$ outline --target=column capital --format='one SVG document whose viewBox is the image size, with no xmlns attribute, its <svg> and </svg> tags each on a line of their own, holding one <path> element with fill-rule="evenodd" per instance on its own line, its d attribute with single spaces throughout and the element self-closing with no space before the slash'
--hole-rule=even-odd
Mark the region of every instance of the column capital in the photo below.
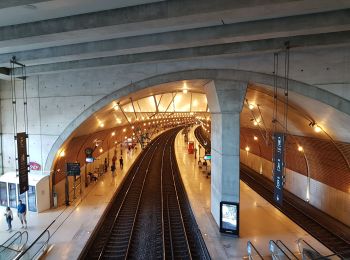
<svg viewBox="0 0 350 260">
<path fill-rule="evenodd" d="M 248 82 L 228 80 L 215 80 L 211 81 L 204 86 L 204 89 L 206 93 L 209 107 L 211 113 L 240 113 L 242 109 L 247 88 Z"/>
</svg>

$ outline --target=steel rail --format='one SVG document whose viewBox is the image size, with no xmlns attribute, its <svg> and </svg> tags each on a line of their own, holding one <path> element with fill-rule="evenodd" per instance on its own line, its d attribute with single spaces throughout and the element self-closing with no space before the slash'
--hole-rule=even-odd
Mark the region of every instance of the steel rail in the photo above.
<svg viewBox="0 0 350 260">
<path fill-rule="evenodd" d="M 102 257 L 105 251 L 106 246 L 108 243 L 110 239 L 113 229 L 114 228 L 118 218 L 121 210 L 126 200 L 126 198 L 137 174 L 142 163 L 145 158 L 153 147 L 149 147 L 143 156 L 136 169 L 127 190 L 124 195 L 123 198 L 122 202 L 113 221 L 112 226 L 108 234 L 105 242 L 103 246 L 99 255 L 98 260 L 102 259 Z M 152 145 L 152 146 L 156 144 L 155 143 L 159 141 L 160 137 L 157 137 L 157 138 L 153 144 Z"/>
<path fill-rule="evenodd" d="M 143 192 L 145 184 L 148 175 L 150 164 L 151 166 L 151 162 L 156 151 L 156 149 L 155 148 L 152 154 L 151 158 L 148 163 L 145 176 L 144 177 L 142 184 L 142 186 L 139 197 L 138 201 L 137 206 L 133 220 L 133 224 L 132 225 L 127 248 L 124 259 L 127 259 L 128 257 L 129 252 L 130 248 L 131 240 L 133 233 L 135 224 L 139 209 L 141 199 L 142 199 Z"/>
<path fill-rule="evenodd" d="M 134 228 L 140 204 L 141 199 L 142 197 L 145 184 L 151 164 L 153 158 L 156 151 L 156 149 L 155 148 L 150 159 L 148 163 L 145 176 L 143 181 L 141 190 L 138 202 L 137 207 L 133 221 L 131 232 L 129 238 L 129 240 L 127 249 L 124 260 L 125 259 L 127 259 L 129 255 L 130 246 Z M 163 157 L 164 155 L 164 151 L 165 147 L 163 150 Z M 154 147 L 157 148 L 157 147 L 158 146 Z"/>
<path fill-rule="evenodd" d="M 189 256 L 189 259 L 192 259 L 192 257 L 187 235 L 186 230 L 184 223 L 183 216 L 179 200 L 178 193 L 177 189 L 174 175 L 173 160 L 171 160 L 172 158 L 176 160 L 177 159 L 172 157 L 172 152 L 170 148 L 170 159 L 171 173 L 173 182 L 173 186 L 174 188 L 177 201 L 178 208 L 180 213 L 181 222 L 185 238 L 185 240 Z"/>
</svg>

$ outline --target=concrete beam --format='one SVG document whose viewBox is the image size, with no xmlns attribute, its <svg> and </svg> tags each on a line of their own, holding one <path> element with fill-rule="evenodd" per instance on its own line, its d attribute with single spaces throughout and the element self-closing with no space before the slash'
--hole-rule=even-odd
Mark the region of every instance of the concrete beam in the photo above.
<svg viewBox="0 0 350 260">
<path fill-rule="evenodd" d="M 51 0 L 1 0 L 0 3 L 0 9 L 12 7 L 18 6 L 29 5 L 42 2 L 53 1 Z"/>
<path fill-rule="evenodd" d="M 341 29 L 342 32 L 346 29 L 350 30 L 350 10 L 345 11 L 322 14 L 315 14 L 257 21 L 226 25 L 222 25 L 203 28 L 192 29 L 138 36 L 106 40 L 54 47 L 18 52 L 14 52 L 4 54 L 0 54 L 0 65 L 8 64 L 8 60 L 15 54 L 17 59 L 29 65 L 35 65 L 83 59 L 121 55 L 164 50 L 175 49 L 226 43 L 231 42 L 248 41 L 291 36 L 319 33 L 319 32 L 326 33 Z M 348 34 L 346 31 L 346 35 L 340 34 L 330 35 L 332 39 L 335 35 L 340 40 L 330 39 L 335 42 L 347 41 Z M 348 13 L 347 19 L 342 19 L 337 15 Z M 320 41 L 329 41 L 326 36 L 320 35 Z"/>
<path fill-rule="evenodd" d="M 75 70 L 102 67 L 126 64 L 164 61 L 214 56 L 227 55 L 239 55 L 241 56 L 256 53 L 274 52 L 282 50 L 284 48 L 285 42 L 289 41 L 291 48 L 298 49 L 313 48 L 323 46 L 329 46 L 333 45 L 337 46 L 350 44 L 350 31 L 336 33 L 289 37 L 255 41 L 235 43 L 198 47 L 180 49 L 154 52 L 106 57 L 98 58 L 74 61 L 32 66 L 27 66 L 27 75 L 39 74 L 70 70 Z"/>
<path fill-rule="evenodd" d="M 224 23 L 242 23 L 234 30 L 243 32 L 249 24 L 245 24 L 240 22 L 264 19 L 296 15 L 300 14 L 302 5 L 297 8 L 293 5 L 288 12 L 288 4 L 297 2 L 301 5 L 305 1 L 284 0 L 279 1 L 278 5 L 272 0 L 252 1 L 239 1 L 221 0 L 219 4 L 215 1 L 205 0 L 199 2 L 194 0 L 186 0 L 182 1 L 167 1 L 98 12 L 53 19 L 49 20 L 16 25 L 0 27 L 0 53 L 4 53 L 79 43 L 88 41 L 92 41 L 162 32 L 212 26 Z M 343 25 L 350 25 L 350 10 L 345 10 L 309 15 L 303 15 L 294 18 L 290 17 L 279 21 L 287 26 L 287 31 L 292 30 L 293 26 L 303 26 L 308 30 L 316 33 L 322 31 L 315 31 L 315 27 L 320 28 L 320 22 L 324 32 L 344 30 Z M 255 34 L 266 26 L 273 28 L 270 24 L 255 24 Z M 317 12 L 318 8 L 314 8 L 311 12 Z M 350 8 L 350 1 L 346 6 Z M 276 9 L 276 12 L 270 11 Z"/>
</svg>

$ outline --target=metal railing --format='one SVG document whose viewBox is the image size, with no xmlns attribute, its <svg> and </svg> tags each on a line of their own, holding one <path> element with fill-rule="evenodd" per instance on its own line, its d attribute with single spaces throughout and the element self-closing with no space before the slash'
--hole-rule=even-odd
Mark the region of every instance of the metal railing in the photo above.
<svg viewBox="0 0 350 260">
<path fill-rule="evenodd" d="M 263 257 L 255 247 L 249 240 L 247 243 L 247 251 L 249 260 L 253 260 L 257 259 L 262 260 L 263 258 Z"/>
<path fill-rule="evenodd" d="M 321 257 L 323 257 L 319 252 L 308 243 L 304 240 L 302 239 L 298 239 L 297 242 L 298 247 L 300 254 L 301 252 L 302 258 L 304 260 L 309 260 L 315 259 Z"/>
<path fill-rule="evenodd" d="M 28 240 L 28 235 L 27 231 L 22 232 L 18 231 L 14 234 L 3 243 L 0 247 L 0 259 L 12 259 L 14 258 L 21 253 L 21 251 L 25 246 Z"/>
<path fill-rule="evenodd" d="M 46 252 L 48 244 L 50 237 L 50 233 L 48 229 L 52 226 L 55 221 L 55 220 L 51 222 L 51 223 L 38 237 L 35 241 L 33 241 L 31 245 L 25 250 L 15 257 L 14 260 L 25 259 L 38 259 Z"/>
<path fill-rule="evenodd" d="M 272 259 L 279 260 L 285 260 L 283 259 L 292 260 L 292 259 L 294 260 L 298 258 L 292 258 L 287 255 L 287 254 L 275 241 L 271 240 L 269 242 L 269 250 L 271 254 L 272 258 Z"/>
<path fill-rule="evenodd" d="M 276 240 L 276 244 L 283 250 L 286 255 L 288 255 L 289 258 L 293 260 L 293 259 L 297 260 L 298 258 L 284 243 L 280 240 Z"/>
</svg>

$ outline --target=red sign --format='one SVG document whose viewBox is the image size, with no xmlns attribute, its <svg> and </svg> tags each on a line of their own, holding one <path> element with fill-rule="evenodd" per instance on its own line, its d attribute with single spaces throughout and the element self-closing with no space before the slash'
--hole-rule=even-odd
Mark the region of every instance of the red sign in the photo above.
<svg viewBox="0 0 350 260">
<path fill-rule="evenodd" d="M 35 162 L 30 162 L 30 170 L 37 171 L 41 170 L 41 165 Z"/>
</svg>

